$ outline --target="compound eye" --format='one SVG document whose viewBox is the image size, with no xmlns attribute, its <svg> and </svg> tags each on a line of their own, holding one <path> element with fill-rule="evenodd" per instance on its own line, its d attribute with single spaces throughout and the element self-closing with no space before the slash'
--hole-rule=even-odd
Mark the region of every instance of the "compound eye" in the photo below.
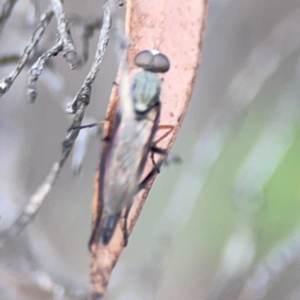
<svg viewBox="0 0 300 300">
<path fill-rule="evenodd" d="M 164 73 L 168 71 L 170 67 L 170 63 L 168 58 L 163 54 L 157 51 L 145 50 L 140 52 L 136 55 L 136 56 L 134 61 L 136 65 L 137 66 L 142 68 L 145 70 L 150 71 L 156 73 Z"/>
<path fill-rule="evenodd" d="M 170 63 L 168 57 L 161 53 L 157 53 L 159 54 L 154 55 L 153 60 L 153 67 L 155 68 L 155 72 L 162 73 L 164 73 L 168 71 L 170 67 Z"/>
<path fill-rule="evenodd" d="M 149 50 L 146 50 L 139 52 L 135 57 L 134 61 L 135 65 L 144 69 L 150 68 L 149 67 L 149 66 L 151 67 L 152 62 L 153 58 L 153 54 Z"/>
</svg>

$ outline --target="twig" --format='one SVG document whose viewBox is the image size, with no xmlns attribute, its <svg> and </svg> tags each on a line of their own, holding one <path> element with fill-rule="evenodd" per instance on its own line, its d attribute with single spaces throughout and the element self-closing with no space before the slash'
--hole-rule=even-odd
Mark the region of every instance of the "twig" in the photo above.
<svg viewBox="0 0 300 300">
<path fill-rule="evenodd" d="M 52 94 L 57 103 L 63 110 L 65 112 L 66 105 L 72 100 L 73 96 L 71 96 L 71 93 L 64 77 L 57 72 L 55 72 L 49 68 L 43 70 L 44 74 L 45 75 L 41 78 Z M 72 160 L 71 167 L 74 175 L 77 176 L 80 174 L 81 167 L 87 150 L 90 138 L 101 133 L 101 126 L 98 126 L 87 130 L 80 130 L 79 134 L 77 138 L 73 147 L 72 154 Z M 93 118 L 86 114 L 82 122 L 83 125 L 88 124 L 94 123 L 95 126 L 100 124 Z M 67 113 L 66 117 L 71 120 L 72 116 Z"/>
<path fill-rule="evenodd" d="M 5 55 L 1 57 L 0 58 L 0 65 L 3 66 L 14 63 L 18 62 L 20 59 L 21 58 L 20 55 L 16 54 L 13 54 L 9 55 Z"/>
<path fill-rule="evenodd" d="M 28 9 L 27 18 L 30 28 L 32 31 L 36 27 L 39 21 L 41 13 L 40 12 L 40 5 L 38 0 L 30 0 L 30 8 Z M 37 57 L 36 53 L 37 53 L 40 46 L 39 43 L 37 43 L 33 50 L 32 55 L 33 57 Z"/>
<path fill-rule="evenodd" d="M 36 26 L 36 25 L 38 22 L 40 14 L 40 4 L 38 0 L 30 0 L 31 4 L 29 10 L 27 14 L 27 18 L 31 26 Z"/>
<path fill-rule="evenodd" d="M 83 55 L 82 53 L 83 59 L 83 63 L 85 63 L 86 62 L 88 58 L 89 46 L 89 41 L 90 39 L 93 35 L 95 30 L 99 29 L 100 28 L 102 24 L 102 20 L 100 19 L 96 20 L 95 21 L 85 25 L 83 30 L 82 39 L 83 50 L 82 48 Z"/>
<path fill-rule="evenodd" d="M 44 53 L 36 62 L 31 68 L 29 72 L 28 87 L 27 93 L 30 103 L 34 103 L 38 95 L 37 88 L 37 82 L 44 68 L 45 64 L 51 57 L 56 56 L 59 52 L 63 51 L 64 47 L 61 39 L 59 39 L 55 45 L 49 50 Z M 83 28 L 82 38 L 83 46 L 83 59 L 84 59 L 83 63 L 85 63 L 88 57 L 88 52 L 89 40 L 93 35 L 95 30 L 99 28 L 102 23 L 102 19 L 95 20 L 83 23 L 82 19 L 80 24 Z M 79 23 L 79 21 L 76 22 Z"/>
<path fill-rule="evenodd" d="M 62 144 L 62 152 L 59 160 L 55 162 L 45 180 L 37 190 L 30 198 L 26 207 L 19 218 L 15 222 L 7 231 L 2 234 L 1 242 L 4 242 L 8 239 L 13 237 L 23 230 L 30 221 L 34 218 L 54 184 L 58 175 L 62 168 L 71 151 L 75 141 L 79 133 L 79 129 L 77 130 L 73 130 L 69 132 Z M 100 33 L 97 51 L 95 59 L 90 72 L 84 82 L 80 91 L 85 90 L 88 81 L 90 87 L 100 67 L 108 41 L 108 37 L 110 25 L 110 13 L 106 2 L 104 5 L 104 19 L 102 28 Z M 74 127 L 80 126 L 88 103 L 86 100 L 86 94 L 78 92 L 76 96 L 77 109 L 71 126 Z M 91 82 L 91 76 L 93 79 Z M 89 93 L 88 97 L 90 97 Z"/>
<path fill-rule="evenodd" d="M 91 20 L 86 18 L 82 19 L 78 17 L 74 17 L 69 19 L 70 25 L 71 27 L 75 26 L 81 28 L 81 32 L 79 35 L 81 36 L 83 47 L 82 53 L 83 59 L 83 63 L 87 62 L 88 57 L 89 47 L 89 41 L 93 36 L 96 30 L 100 29 L 102 25 L 102 18 L 96 18 Z M 4 55 L 0 57 L 0 65 L 3 66 L 11 64 L 18 62 L 21 58 L 22 57 L 18 54 L 12 54 L 8 55 Z M 34 54 L 35 57 L 42 55 L 43 51 L 39 51 L 39 54 Z M 26 64 L 28 65 L 28 64 L 32 63 L 32 59 L 29 59 Z"/>
<path fill-rule="evenodd" d="M 89 116 L 85 115 L 85 117 L 82 123 L 84 125 L 79 128 L 81 129 L 77 139 L 74 145 L 72 156 L 72 161 L 71 165 L 72 171 L 74 176 L 79 176 L 81 172 L 81 170 L 83 163 L 88 147 L 89 142 L 92 136 L 100 135 L 103 127 L 98 125 L 102 124 L 104 122 L 98 122 L 93 118 Z M 85 127 L 85 130 L 82 129 Z"/>
<path fill-rule="evenodd" d="M 37 91 L 37 83 L 38 79 L 41 74 L 45 64 L 51 57 L 56 56 L 59 52 L 63 50 L 63 46 L 61 42 L 59 40 L 52 48 L 47 51 L 41 56 L 39 58 L 36 62 L 31 68 L 29 72 L 28 87 L 27 94 L 31 103 L 35 102 L 36 99 L 38 94 Z"/>
<path fill-rule="evenodd" d="M 69 19 L 70 25 L 71 27 L 75 26 L 79 26 L 82 30 L 81 34 L 82 44 L 82 55 L 83 59 L 82 63 L 84 64 L 88 59 L 89 45 L 89 41 L 92 37 L 95 31 L 101 28 L 102 24 L 102 18 L 91 19 L 89 18 L 82 19 L 78 17 L 74 17 L 76 18 L 71 18 Z"/>
<path fill-rule="evenodd" d="M 63 8 L 62 1 L 60 0 L 51 0 L 55 16 L 57 20 L 57 28 L 59 35 L 59 39 L 62 43 L 63 47 L 63 56 L 69 64 L 70 68 L 73 69 L 81 65 L 81 62 L 76 51 L 76 49 L 71 35 L 70 30 L 66 16 Z"/>
<path fill-rule="evenodd" d="M 90 101 L 92 85 L 96 77 L 98 72 L 105 53 L 106 48 L 109 38 L 108 34 L 110 27 L 110 11 L 106 0 L 103 7 L 104 14 L 103 19 L 103 24 L 100 33 L 99 41 L 97 47 L 97 52 L 94 60 L 93 65 L 82 86 L 72 102 L 68 104 L 67 108 L 67 112 L 71 114 L 76 113 L 81 104 L 87 105 Z"/>
<path fill-rule="evenodd" d="M 20 60 L 15 68 L 8 77 L 5 78 L 0 81 L 0 97 L 4 95 L 10 88 L 17 77 L 23 69 L 36 45 L 40 40 L 51 20 L 53 16 L 53 12 L 51 11 L 46 12 L 41 18 L 41 20 L 33 34 L 30 40 L 24 50 Z"/>
<path fill-rule="evenodd" d="M 78 135 L 79 130 L 74 130 L 69 132 L 62 144 L 62 152 L 61 156 L 58 161 L 54 163 L 44 182 L 40 186 L 34 194 L 30 198 L 26 207 L 18 218 L 12 226 L 7 231 L 3 233 L 1 238 L 2 242 L 19 234 L 26 226 L 35 216 L 39 210 L 45 199 L 45 198 L 49 193 L 55 182 L 57 177 L 70 153 L 72 149 L 74 143 Z M 72 125 L 76 126 L 80 126 L 82 120 L 84 115 L 85 107 L 82 107 L 75 116 Z"/>
<path fill-rule="evenodd" d="M 21 58 L 21 55 L 19 54 L 10 54 L 8 55 L 4 55 L 0 57 L 0 66 L 4 66 L 17 63 Z M 44 51 L 40 51 L 42 52 L 36 53 L 36 54 L 32 52 L 32 54 L 30 58 L 27 61 L 25 65 L 28 66 L 33 65 L 31 64 L 35 61 L 36 57 L 38 57 L 43 54 Z"/>
<path fill-rule="evenodd" d="M 3 4 L 0 17 L 0 36 L 5 24 L 9 17 L 13 8 L 17 1 L 18 0 L 8 0 Z"/>
</svg>

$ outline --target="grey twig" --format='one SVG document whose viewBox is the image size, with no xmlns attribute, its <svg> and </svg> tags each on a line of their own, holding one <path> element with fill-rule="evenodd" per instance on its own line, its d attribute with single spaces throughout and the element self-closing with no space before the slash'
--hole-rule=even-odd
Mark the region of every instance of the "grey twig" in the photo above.
<svg viewBox="0 0 300 300">
<path fill-rule="evenodd" d="M 63 50 L 63 46 L 61 42 L 59 41 L 58 40 L 57 44 L 47 51 L 41 56 L 39 58 L 36 62 L 31 68 L 29 72 L 28 87 L 27 93 L 29 98 L 29 101 L 33 103 L 36 100 L 37 96 L 37 81 L 41 74 L 45 64 L 52 56 L 56 56 L 59 52 Z"/>
<path fill-rule="evenodd" d="M 15 236 L 24 229 L 29 222 L 33 219 L 38 212 L 46 197 L 55 183 L 57 177 L 69 155 L 76 139 L 79 133 L 79 129 L 69 131 L 65 139 L 62 144 L 62 152 L 60 157 L 57 162 L 54 163 L 48 175 L 44 181 L 34 194 L 30 198 L 26 207 L 23 211 L 20 216 L 11 227 L 7 231 L 3 233 L 0 239 L 4 243 L 6 240 Z M 90 97 L 91 87 L 92 84 L 100 67 L 106 48 L 108 41 L 108 37 L 110 25 L 110 12 L 107 4 L 105 1 L 104 8 L 104 15 L 103 24 L 100 33 L 96 56 L 91 70 L 83 84 L 74 101 L 76 102 L 76 112 L 71 127 L 79 127 L 85 114 L 85 110 L 89 102 L 85 100 Z M 87 85 L 89 88 L 89 94 L 85 94 Z"/>
<path fill-rule="evenodd" d="M 89 101 L 90 101 L 92 85 L 100 68 L 105 52 L 109 38 L 110 20 L 110 9 L 106 0 L 103 7 L 104 13 L 103 20 L 103 24 L 100 33 L 99 41 L 97 46 L 97 50 L 92 67 L 85 80 L 81 88 L 77 94 L 72 102 L 68 104 L 67 108 L 67 112 L 73 114 L 77 112 L 78 108 L 82 105 L 88 105 Z"/>
<path fill-rule="evenodd" d="M 0 81 L 0 97 L 4 95 L 10 88 L 17 77 L 23 69 L 36 45 L 40 40 L 51 20 L 53 16 L 53 12 L 51 11 L 46 12 L 41 18 L 40 23 L 39 23 L 30 40 L 25 48 L 17 65 L 15 68 L 8 77 L 5 78 Z"/>
<path fill-rule="evenodd" d="M 76 49 L 71 35 L 69 26 L 65 13 L 63 9 L 62 1 L 60 0 L 51 0 L 55 16 L 57 20 L 57 28 L 59 35 L 59 39 L 62 43 L 63 47 L 63 56 L 69 64 L 70 68 L 73 69 L 77 67 L 81 64 L 81 62 L 78 57 Z"/>
<path fill-rule="evenodd" d="M 0 239 L 2 243 L 8 239 L 13 237 L 20 233 L 26 226 L 35 216 L 39 210 L 45 199 L 45 198 L 49 193 L 55 182 L 57 177 L 70 153 L 72 149 L 74 143 L 78 135 L 79 130 L 71 130 L 68 134 L 62 144 L 62 152 L 60 157 L 58 161 L 54 163 L 51 169 L 46 178 L 37 190 L 30 198 L 26 207 L 18 218 L 15 222 L 7 231 L 2 234 Z M 75 116 L 73 121 L 72 126 L 80 126 L 82 120 L 84 115 L 85 107 L 81 107 Z"/>
<path fill-rule="evenodd" d="M 1 57 L 0 58 L 0 65 L 3 66 L 18 62 L 20 59 L 21 58 L 20 55 L 16 54 L 12 54 L 10 55 L 5 55 Z"/>
<path fill-rule="evenodd" d="M 81 29 L 81 33 L 82 45 L 83 50 L 82 48 L 83 55 L 82 53 L 83 59 L 82 64 L 83 64 L 87 61 L 88 57 L 89 47 L 89 41 L 92 37 L 95 31 L 101 28 L 102 24 L 102 18 L 90 19 L 84 18 L 86 19 L 84 19 L 76 17 L 74 18 L 69 19 L 71 27 L 72 26 L 77 26 Z"/>
<path fill-rule="evenodd" d="M 29 101 L 33 103 L 36 99 L 38 94 L 37 91 L 37 82 L 42 72 L 47 61 L 52 57 L 57 55 L 61 51 L 65 48 L 60 38 L 55 45 L 41 56 L 31 68 L 29 72 L 30 75 L 28 81 L 28 88 L 27 92 L 29 99 Z M 93 35 L 95 30 L 101 26 L 102 20 L 98 19 L 84 22 L 83 20 L 75 19 L 74 21 L 74 25 L 78 25 L 82 26 L 83 30 L 82 36 L 83 44 L 83 54 L 84 64 L 88 58 L 88 54 L 89 40 Z"/>
<path fill-rule="evenodd" d="M 92 117 L 86 114 L 81 124 L 84 125 L 94 123 L 94 127 L 90 127 L 85 130 L 80 130 L 79 134 L 74 144 L 72 152 L 72 161 L 71 166 L 74 176 L 79 176 L 81 172 L 81 168 L 87 151 L 90 139 L 94 136 L 100 134 L 102 126 L 98 126 L 97 120 Z M 64 77 L 57 72 L 55 72 L 49 68 L 46 68 L 44 71 L 43 82 L 48 88 L 51 93 L 61 108 L 65 111 L 66 104 L 72 100 L 73 96 L 69 90 L 69 88 Z M 72 115 L 66 115 L 71 121 Z"/>
<path fill-rule="evenodd" d="M 1 9 L 0 20 L 0 34 L 6 22 L 10 15 L 13 8 L 17 1 L 18 0 L 7 0 L 3 5 Z"/>
<path fill-rule="evenodd" d="M 0 57 L 0 66 L 4 66 L 17 63 L 21 58 L 21 55 L 19 54 L 10 54 L 8 55 L 4 55 Z M 35 61 L 37 56 L 38 57 L 40 56 L 45 52 L 43 51 L 39 51 L 38 53 L 34 53 L 33 55 L 33 51 L 31 57 L 28 59 L 25 65 L 27 66 L 31 66 Z"/>
<path fill-rule="evenodd" d="M 82 48 L 83 54 L 83 63 L 84 63 L 88 60 L 89 42 L 90 38 L 92 37 L 94 32 L 97 28 L 95 27 L 89 26 L 91 27 L 85 27 L 82 36 L 82 40 L 83 50 Z M 101 22 L 100 21 L 99 26 L 101 26 Z"/>
<path fill-rule="evenodd" d="M 27 19 L 30 25 L 32 26 L 36 26 L 39 20 L 40 12 L 40 4 L 38 0 L 30 0 L 31 4 L 27 14 Z"/>
</svg>

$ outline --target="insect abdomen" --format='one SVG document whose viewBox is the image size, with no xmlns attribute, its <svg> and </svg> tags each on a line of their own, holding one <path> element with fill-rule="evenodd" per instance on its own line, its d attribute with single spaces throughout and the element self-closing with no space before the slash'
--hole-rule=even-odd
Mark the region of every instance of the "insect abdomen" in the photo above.
<svg viewBox="0 0 300 300">
<path fill-rule="evenodd" d="M 119 219 L 119 215 L 110 215 L 104 220 L 100 234 L 100 239 L 103 244 L 108 244 L 115 230 L 116 226 L 117 223 Z"/>
</svg>

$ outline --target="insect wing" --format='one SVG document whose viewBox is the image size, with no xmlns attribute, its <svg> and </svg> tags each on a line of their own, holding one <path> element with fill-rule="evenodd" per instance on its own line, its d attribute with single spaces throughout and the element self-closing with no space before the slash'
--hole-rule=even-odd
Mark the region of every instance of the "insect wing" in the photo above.
<svg viewBox="0 0 300 300">
<path fill-rule="evenodd" d="M 109 214 L 117 214 L 126 206 L 132 202 L 136 190 L 140 175 L 140 170 L 141 164 L 144 160 L 145 153 L 148 153 L 149 144 L 152 137 L 153 122 L 148 119 L 138 121 L 134 120 L 120 125 L 114 139 L 111 151 L 105 167 L 104 192 L 104 199 L 105 211 Z"/>
</svg>

